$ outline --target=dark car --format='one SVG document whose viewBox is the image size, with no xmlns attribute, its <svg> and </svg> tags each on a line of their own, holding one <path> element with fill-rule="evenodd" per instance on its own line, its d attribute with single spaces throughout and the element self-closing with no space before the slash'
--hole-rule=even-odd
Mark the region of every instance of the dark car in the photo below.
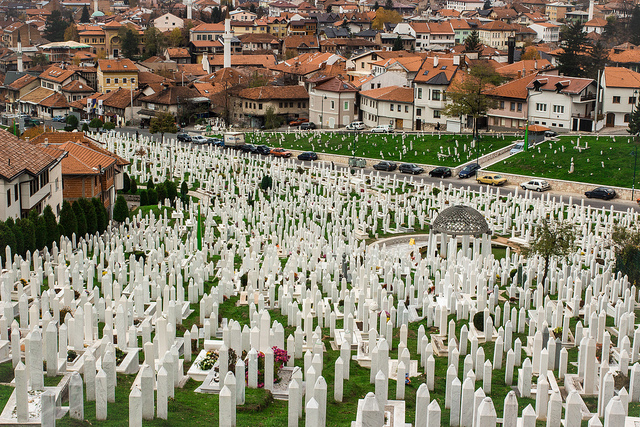
<svg viewBox="0 0 640 427">
<path fill-rule="evenodd" d="M 301 160 L 305 160 L 310 161 L 317 160 L 318 158 L 317 154 L 314 152 L 310 151 L 308 152 L 304 152 L 299 155 L 298 154 L 298 159 Z"/>
<path fill-rule="evenodd" d="M 392 171 L 396 169 L 397 168 L 397 164 L 393 162 L 389 161 L 381 161 L 378 163 L 373 165 L 374 170 L 388 171 Z"/>
<path fill-rule="evenodd" d="M 438 177 L 443 178 L 450 177 L 452 176 L 452 172 L 450 168 L 446 167 L 437 167 L 429 172 L 429 176 L 434 177 Z"/>
<path fill-rule="evenodd" d="M 616 193 L 613 189 L 606 187 L 598 187 L 594 189 L 584 193 L 587 198 L 595 198 L 599 199 L 608 200 L 612 199 L 616 197 Z"/>
<path fill-rule="evenodd" d="M 177 134 L 177 140 L 183 142 L 191 142 L 192 140 L 191 136 L 185 133 L 181 133 Z"/>
<path fill-rule="evenodd" d="M 252 144 L 245 144 L 241 146 L 240 149 L 245 152 L 257 153 L 257 148 Z"/>
<path fill-rule="evenodd" d="M 544 134 L 545 137 L 553 137 L 557 136 L 557 132 L 548 130 L 549 131 L 545 131 Z"/>
<path fill-rule="evenodd" d="M 307 130 L 316 129 L 316 125 L 312 122 L 305 122 L 300 125 L 300 130 Z"/>
<path fill-rule="evenodd" d="M 207 144 L 223 147 L 224 145 L 224 140 L 223 140 L 219 138 L 213 138 L 209 137 L 211 138 L 207 138 Z"/>
<path fill-rule="evenodd" d="M 479 164 L 477 163 L 473 163 L 465 166 L 458 174 L 459 178 L 467 178 L 476 175 L 477 171 L 481 168 Z"/>
<path fill-rule="evenodd" d="M 407 173 L 415 175 L 420 174 L 424 172 L 424 169 L 412 163 L 404 163 L 399 166 L 399 171 L 403 173 Z"/>
<path fill-rule="evenodd" d="M 265 145 L 260 145 L 256 147 L 257 153 L 264 155 L 269 155 L 271 150 L 270 147 L 269 147 Z"/>
</svg>

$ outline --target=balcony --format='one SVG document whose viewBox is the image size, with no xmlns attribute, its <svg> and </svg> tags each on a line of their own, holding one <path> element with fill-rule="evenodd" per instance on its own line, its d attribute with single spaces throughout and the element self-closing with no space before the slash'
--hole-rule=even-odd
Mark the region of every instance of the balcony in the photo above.
<svg viewBox="0 0 640 427">
<path fill-rule="evenodd" d="M 579 102 L 583 102 L 594 101 L 596 98 L 596 94 L 594 93 L 588 93 L 590 94 L 582 95 L 580 98 Z"/>
<path fill-rule="evenodd" d="M 24 185 L 21 189 L 21 195 L 22 209 L 28 210 L 31 209 L 49 195 L 51 194 L 51 183 L 47 183 L 47 184 L 43 186 L 34 194 L 30 197 L 29 185 Z"/>
</svg>

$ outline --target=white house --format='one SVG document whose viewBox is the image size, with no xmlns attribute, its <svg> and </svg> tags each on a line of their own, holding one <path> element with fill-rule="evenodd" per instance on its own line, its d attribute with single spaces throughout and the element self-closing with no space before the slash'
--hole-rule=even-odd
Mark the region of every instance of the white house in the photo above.
<svg viewBox="0 0 640 427">
<path fill-rule="evenodd" d="M 446 9 L 452 9 L 456 10 L 460 12 L 469 11 L 474 11 L 478 9 L 483 9 L 484 1 L 474 0 L 447 0 L 446 5 Z"/>
<path fill-rule="evenodd" d="M 0 152 L 0 220 L 4 221 L 10 217 L 16 219 L 27 215 L 29 211 L 36 209 L 40 214 L 47 205 L 51 206 L 55 215 L 59 216 L 63 200 L 62 175 L 61 159 L 66 156 L 64 152 L 56 149 L 43 149 L 22 140 L 5 130 L 0 130 L 0 144 L 2 148 Z"/>
<path fill-rule="evenodd" d="M 559 37 L 560 27 L 554 24 L 546 22 L 540 22 L 538 23 L 534 23 L 528 26 L 528 27 L 536 32 L 536 42 L 551 43 L 556 43 L 559 41 Z"/>
<path fill-rule="evenodd" d="M 434 126 L 445 124 L 445 118 L 442 112 L 446 105 L 446 92 L 458 70 L 460 57 L 456 56 L 452 58 L 440 58 L 436 56 L 426 58 L 416 76 L 413 83 L 415 100 L 414 103 L 415 113 L 414 117 L 415 123 L 414 130 L 423 130 L 428 126 Z"/>
<path fill-rule="evenodd" d="M 637 100 L 640 93 L 640 73 L 635 72 L 623 67 L 605 67 L 601 80 L 602 96 L 601 100 L 602 104 L 602 113 L 605 118 L 605 127 L 623 126 L 627 128 L 629 121 L 630 114 L 637 105 Z"/>
<path fill-rule="evenodd" d="M 163 32 L 171 31 L 176 28 L 182 29 L 184 26 L 184 20 L 177 16 L 170 13 L 167 13 L 155 19 L 154 20 L 154 27 L 158 29 Z"/>
<path fill-rule="evenodd" d="M 455 44 L 455 32 L 452 26 L 449 22 L 418 22 L 404 23 L 397 24 L 393 31 L 395 34 L 410 35 L 415 38 L 415 51 L 428 51 L 435 47 L 447 47 L 452 48 Z"/>
<path fill-rule="evenodd" d="M 362 113 L 362 120 L 367 127 L 374 127 L 380 125 L 389 125 L 398 130 L 412 130 L 413 116 L 414 112 L 413 105 L 413 89 L 404 87 L 390 86 L 367 90 L 360 92 L 360 109 Z"/>
<path fill-rule="evenodd" d="M 594 32 L 597 34 L 603 34 L 608 20 L 601 18 L 594 18 L 584 23 L 584 31 L 588 33 Z"/>
<path fill-rule="evenodd" d="M 596 82 L 591 79 L 542 74 L 527 85 L 528 95 L 528 105 L 529 123 L 548 127 L 557 131 L 585 131 L 589 132 L 593 130 L 593 125 L 596 94 Z"/>
<path fill-rule="evenodd" d="M 257 15 L 257 14 L 246 10 L 240 9 L 239 9 L 229 12 L 229 17 L 234 21 L 248 22 L 252 22 L 256 20 L 258 16 Z"/>
<path fill-rule="evenodd" d="M 313 85 L 309 92 L 309 120 L 314 123 L 321 124 L 321 128 L 328 128 L 333 129 L 343 127 L 355 120 L 358 114 L 356 101 L 357 89 L 351 84 L 337 77 L 319 79 L 311 83 Z"/>
</svg>

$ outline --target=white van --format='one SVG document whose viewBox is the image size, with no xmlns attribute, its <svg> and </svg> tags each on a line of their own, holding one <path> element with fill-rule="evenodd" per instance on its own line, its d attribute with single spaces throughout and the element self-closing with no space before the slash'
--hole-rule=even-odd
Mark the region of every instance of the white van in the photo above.
<svg viewBox="0 0 640 427">
<path fill-rule="evenodd" d="M 514 145 L 510 151 L 510 154 L 513 155 L 523 151 L 524 149 L 524 142 L 522 141 L 523 142 L 518 142 Z"/>
</svg>

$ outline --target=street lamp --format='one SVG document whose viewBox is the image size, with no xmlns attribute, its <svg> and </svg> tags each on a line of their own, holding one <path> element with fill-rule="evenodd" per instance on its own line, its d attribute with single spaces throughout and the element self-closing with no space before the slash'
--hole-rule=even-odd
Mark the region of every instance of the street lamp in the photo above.
<svg viewBox="0 0 640 427">
<path fill-rule="evenodd" d="M 321 97 L 321 107 L 320 124 L 320 128 L 324 127 L 323 126 L 323 120 L 324 104 L 324 100 L 328 99 L 327 98 L 327 96 L 325 94 L 322 99 Z"/>
</svg>

